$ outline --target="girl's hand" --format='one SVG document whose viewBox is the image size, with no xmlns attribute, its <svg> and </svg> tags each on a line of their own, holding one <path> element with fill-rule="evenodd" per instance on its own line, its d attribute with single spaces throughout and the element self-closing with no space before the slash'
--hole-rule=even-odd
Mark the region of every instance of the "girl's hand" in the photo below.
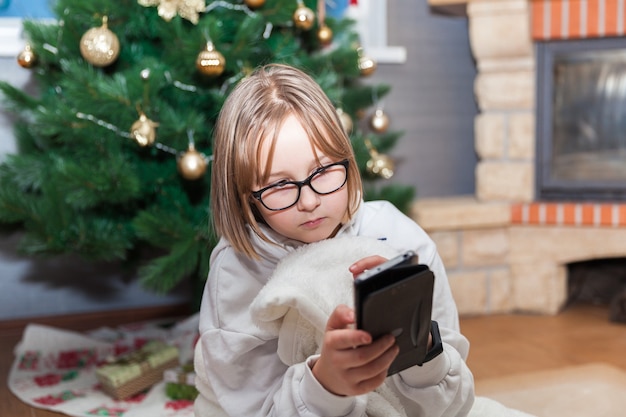
<svg viewBox="0 0 626 417">
<path fill-rule="evenodd" d="M 349 267 L 350 272 L 352 273 L 354 278 L 368 269 L 374 268 L 388 260 L 383 257 L 377 255 L 373 255 L 364 258 L 356 262 Z M 428 339 L 428 350 L 432 349 L 432 336 L 429 332 Z"/>
<path fill-rule="evenodd" d="M 364 258 L 354 263 L 349 267 L 349 271 L 352 273 L 354 278 L 355 278 L 360 274 L 367 270 L 375 267 L 383 263 L 389 259 L 377 255 L 373 255 Z"/>
<path fill-rule="evenodd" d="M 355 321 L 354 311 L 345 305 L 340 305 L 332 313 L 327 323 L 320 356 L 313 366 L 312 371 L 317 380 L 323 385 L 325 389 L 337 395 L 352 396 L 369 393 L 378 387 L 384 382 L 389 367 L 400 349 L 395 345 L 395 338 L 391 335 L 384 336 L 373 342 L 371 336 L 366 332 L 351 328 Z"/>
</svg>

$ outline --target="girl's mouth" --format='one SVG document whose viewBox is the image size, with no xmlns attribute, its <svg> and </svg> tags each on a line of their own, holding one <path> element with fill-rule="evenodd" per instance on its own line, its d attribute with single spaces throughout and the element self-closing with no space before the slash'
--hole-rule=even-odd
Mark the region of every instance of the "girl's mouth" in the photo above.
<svg viewBox="0 0 626 417">
<path fill-rule="evenodd" d="M 303 227 L 311 229 L 314 228 L 318 227 L 324 220 L 324 218 L 316 218 L 318 219 L 311 220 L 306 222 L 302 224 Z"/>
</svg>

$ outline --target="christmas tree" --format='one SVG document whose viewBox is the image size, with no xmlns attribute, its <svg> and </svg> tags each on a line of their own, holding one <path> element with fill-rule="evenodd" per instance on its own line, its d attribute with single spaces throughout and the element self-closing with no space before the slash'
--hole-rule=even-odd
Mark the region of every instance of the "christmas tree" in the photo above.
<svg viewBox="0 0 626 417">
<path fill-rule="evenodd" d="M 377 104 L 390 90 L 389 86 L 365 82 L 377 65 L 362 48 L 352 20 L 327 16 L 324 2 L 293 0 L 59 0 L 54 3 L 54 22 L 23 21 L 26 46 L 16 61 L 33 72 L 39 93 L 32 96 L 6 83 L 0 84 L 5 109 L 14 115 L 18 153 L 7 156 L 0 166 L 0 224 L 24 231 L 20 250 L 28 255 L 76 253 L 93 260 L 119 260 L 137 267 L 138 275 L 145 287 L 165 293 L 187 278 L 202 286 L 208 272 L 209 256 L 217 238 L 211 231 L 209 196 L 212 127 L 222 104 L 234 85 L 259 65 L 277 61 L 302 68 L 314 76 L 333 102 L 351 138 L 366 182 L 365 199 L 385 198 L 405 211 L 413 198 L 413 188 L 384 182 L 393 174 L 393 162 L 383 153 L 392 147 L 401 134 L 387 131 L 389 121 Z"/>
</svg>

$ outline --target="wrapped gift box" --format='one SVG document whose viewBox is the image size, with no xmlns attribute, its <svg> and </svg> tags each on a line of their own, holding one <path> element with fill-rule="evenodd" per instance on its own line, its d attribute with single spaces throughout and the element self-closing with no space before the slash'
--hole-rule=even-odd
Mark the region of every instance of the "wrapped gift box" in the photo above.
<svg viewBox="0 0 626 417">
<path fill-rule="evenodd" d="M 166 394 L 170 399 L 177 400 L 186 400 L 193 401 L 199 393 L 195 387 L 195 373 L 193 367 L 193 363 L 188 363 L 173 369 L 169 369 L 164 372 L 164 380 L 166 383 Z"/>
<path fill-rule="evenodd" d="M 177 348 L 159 341 L 150 341 L 140 349 L 118 357 L 104 364 L 97 369 L 96 374 L 104 392 L 119 400 L 125 399 L 146 389 L 162 380 L 165 370 L 179 366 L 179 352 Z"/>
</svg>

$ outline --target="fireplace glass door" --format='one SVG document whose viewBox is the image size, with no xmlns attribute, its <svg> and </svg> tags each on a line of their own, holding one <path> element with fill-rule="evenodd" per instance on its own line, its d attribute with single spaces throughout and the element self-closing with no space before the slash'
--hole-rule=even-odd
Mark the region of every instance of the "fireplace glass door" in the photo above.
<svg viewBox="0 0 626 417">
<path fill-rule="evenodd" d="M 541 199 L 592 200 L 626 200 L 626 38 L 544 42 L 537 44 L 537 194 Z"/>
</svg>

